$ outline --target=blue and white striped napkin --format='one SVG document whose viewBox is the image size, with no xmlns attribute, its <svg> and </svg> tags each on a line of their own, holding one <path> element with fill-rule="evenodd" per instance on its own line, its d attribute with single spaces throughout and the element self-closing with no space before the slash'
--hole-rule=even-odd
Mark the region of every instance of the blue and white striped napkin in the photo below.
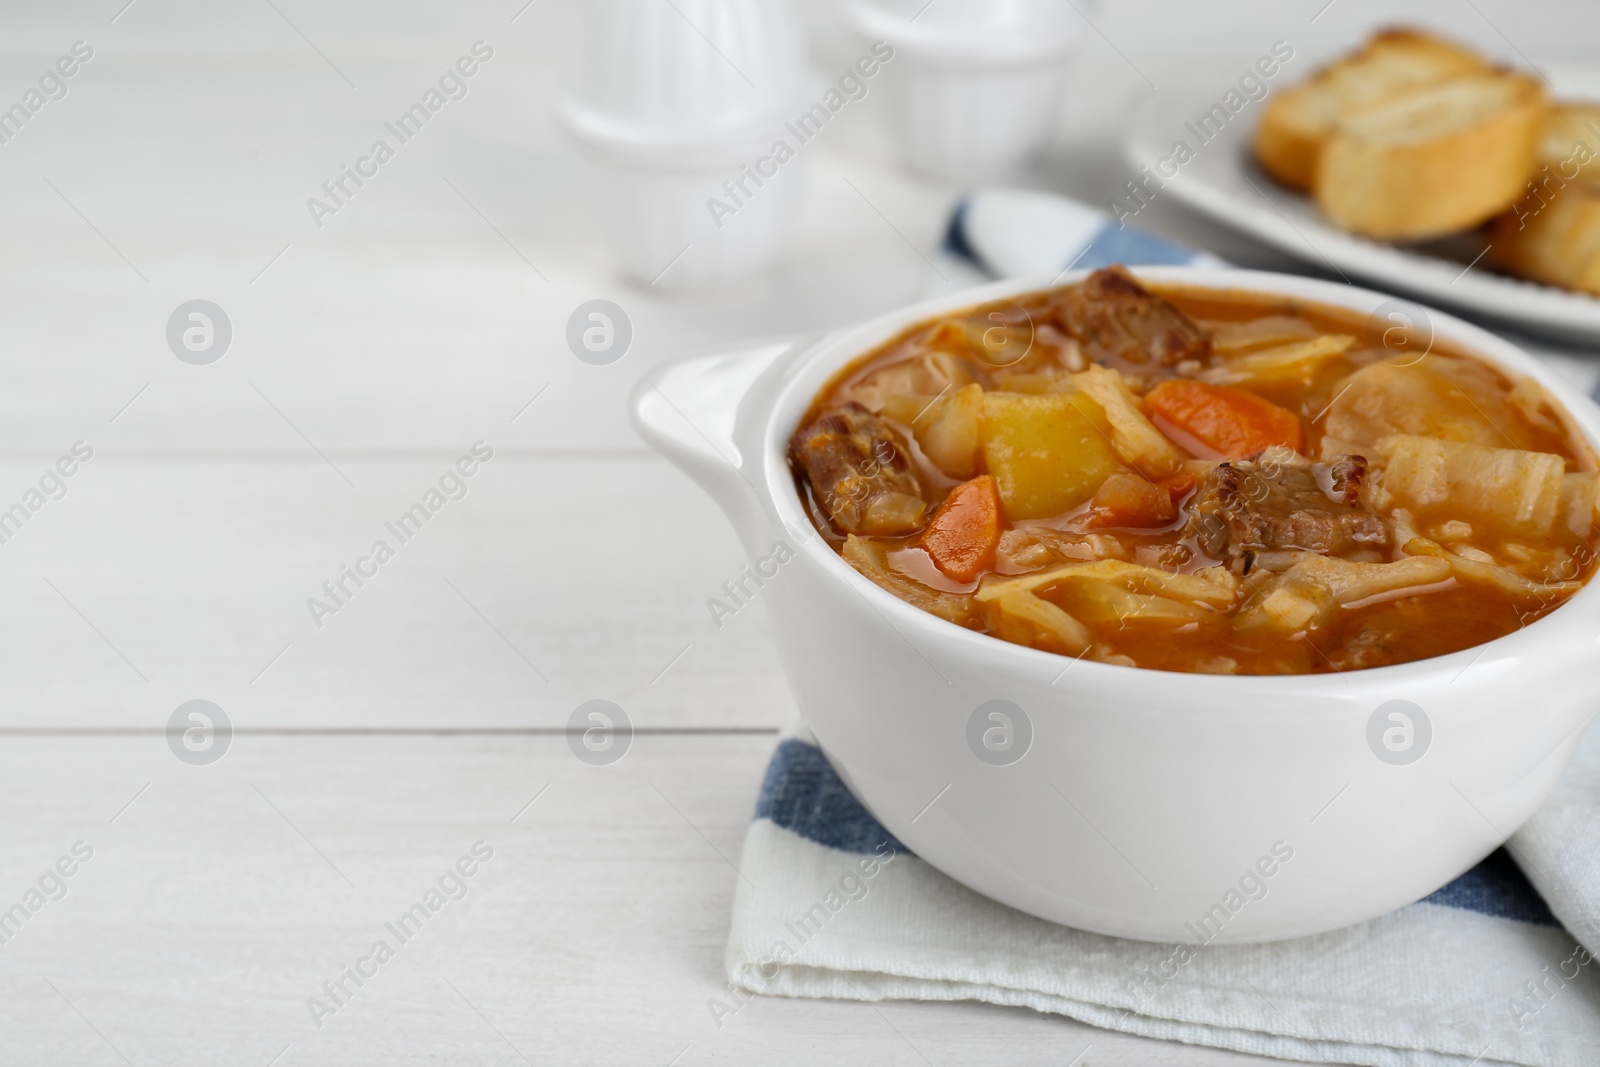
<svg viewBox="0 0 1600 1067">
<path fill-rule="evenodd" d="M 1044 275 L 1071 269 L 1094 269 L 1115 264 L 1225 266 L 1225 261 L 1124 224 L 1072 199 L 1031 190 L 995 189 L 973 194 L 955 207 L 945 234 L 944 250 L 971 263 L 990 277 L 1024 277 Z"/>
<path fill-rule="evenodd" d="M 767 772 L 754 821 L 745 838 L 725 966 L 732 985 L 753 994 L 851 999 L 977 1000 L 1050 1012 L 1137 1035 L 1312 1062 L 1425 1067 L 1593 1067 L 1600 1062 L 1600 980 L 1590 954 L 1600 946 L 1600 733 L 1592 733 L 1557 790 L 1502 851 L 1422 901 L 1365 924 L 1310 938 L 1260 945 L 1205 945 L 1182 967 L 1171 966 L 1176 946 L 1124 940 L 1054 925 L 994 902 L 945 877 L 909 852 L 852 797 L 808 734 L 782 738 Z M 719 1026 L 742 1005 L 730 995 L 707 1002 Z"/>
<path fill-rule="evenodd" d="M 974 1000 L 1031 1007 L 1126 1033 L 1314 1062 L 1426 1067 L 1592 1067 L 1600 1063 L 1600 979 L 1590 954 L 1600 949 L 1600 732 L 1592 733 L 1553 795 L 1502 851 L 1423 901 L 1359 926 L 1311 938 L 1253 946 L 1205 946 L 1175 969 L 1173 946 L 1117 939 L 1060 926 L 1011 910 L 948 879 L 907 851 L 852 796 L 803 729 L 779 741 L 744 846 L 726 961 L 731 986 L 751 994 L 858 999 Z M 1031 213 L 1015 198 L 994 209 L 973 198 L 952 222 L 949 249 L 998 274 L 1041 274 L 1078 260 L 1080 266 L 1196 261 L 1189 251 L 1118 225 L 1079 205 L 1059 200 Z M 719 1028 L 744 1002 L 733 993 L 707 1001 Z"/>
</svg>

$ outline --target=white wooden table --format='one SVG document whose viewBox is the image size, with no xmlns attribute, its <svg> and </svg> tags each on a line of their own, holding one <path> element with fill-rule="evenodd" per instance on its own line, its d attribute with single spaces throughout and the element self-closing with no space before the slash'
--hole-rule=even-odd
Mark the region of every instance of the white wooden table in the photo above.
<svg viewBox="0 0 1600 1067">
<path fill-rule="evenodd" d="M 792 709 L 764 616 L 753 610 L 714 628 L 704 603 L 743 562 L 720 516 L 687 480 L 644 450 L 625 420 L 626 391 L 658 363 L 746 340 L 846 324 L 941 287 L 928 264 L 958 190 L 902 174 L 859 134 L 815 149 L 798 245 L 774 271 L 719 292 L 673 297 L 616 280 L 607 265 L 581 167 L 551 127 L 549 106 L 572 40 L 579 0 L 320 6 L 297 0 L 207 6 L 195 0 L 101 0 L 9 13 L 0 53 L 0 106 L 20 97 L 78 39 L 95 55 L 0 151 L 0 512 L 19 500 L 77 440 L 95 454 L 0 550 L 0 910 L 82 840 L 94 854 L 0 951 L 0 1062 L 97 1064 L 600 1063 L 1245 1063 L 1247 1058 L 1139 1040 L 1032 1013 L 977 1005 L 847 1004 L 760 999 L 719 1031 L 704 1006 L 718 987 L 737 853 L 775 733 Z M 1055 151 L 1028 180 L 1102 202 L 1125 178 L 1114 146 L 1120 114 L 1146 78 L 1206 50 L 1234 55 L 1286 36 L 1311 55 L 1342 47 L 1375 17 L 1375 5 L 1345 0 L 1318 19 L 1263 1 L 1223 8 L 1166 1 L 1110 7 L 1087 47 Z M 470 89 L 319 231 L 304 200 L 478 38 L 497 49 Z M 305 1003 L 479 840 L 494 851 L 451 905 L 317 1029 Z M 478 440 L 496 451 L 454 500 L 318 628 L 305 606 Z M 1481 2 L 1464 32 L 1487 45 L 1581 57 L 1600 40 L 1600 15 L 1573 2 L 1530 20 L 1521 4 Z M 618 765 L 595 769 L 573 759 L 560 732 L 575 706 L 599 696 L 625 707 L 639 733 Z M 628 356 L 607 368 L 579 363 L 562 341 L 568 313 L 594 296 L 622 304 L 636 331 Z M 179 362 L 163 336 L 172 309 L 198 297 L 224 307 L 235 332 L 226 358 L 206 367 Z M 169 751 L 163 728 L 177 705 L 199 697 L 223 707 L 236 730 L 225 759 L 192 767 Z M 1262 250 L 1157 204 L 1147 224 L 1248 263 L 1282 263 Z"/>
</svg>

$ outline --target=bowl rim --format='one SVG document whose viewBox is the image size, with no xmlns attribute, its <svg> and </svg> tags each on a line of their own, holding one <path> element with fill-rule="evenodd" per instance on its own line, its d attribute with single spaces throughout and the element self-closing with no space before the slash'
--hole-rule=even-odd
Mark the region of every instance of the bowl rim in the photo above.
<svg viewBox="0 0 1600 1067">
<path fill-rule="evenodd" d="M 1206 697 L 1255 696 L 1290 685 L 1345 688 L 1330 691 L 1356 697 L 1361 689 L 1381 688 L 1397 694 L 1435 682 L 1448 673 L 1452 684 L 1474 666 L 1502 664 L 1502 673 L 1558 658 L 1600 625 L 1600 573 L 1548 614 L 1503 636 L 1450 653 L 1386 666 L 1301 674 L 1209 674 L 1107 664 L 1021 645 L 962 627 L 904 601 L 857 572 L 817 533 L 796 492 L 787 459 L 787 444 L 804 413 L 824 384 L 845 366 L 915 322 L 945 312 L 1076 283 L 1093 271 L 1079 268 L 1057 274 L 1005 280 L 911 303 L 861 324 L 830 333 L 782 358 L 768 371 L 781 379 L 754 414 L 766 506 L 776 519 L 778 530 L 797 536 L 795 549 L 854 590 L 909 642 L 907 628 L 947 649 L 1026 677 L 1042 672 L 1053 688 L 1073 664 L 1085 683 L 1202 689 Z M 1137 278 L 1161 285 L 1186 285 L 1197 289 L 1238 290 L 1297 298 L 1369 314 L 1391 300 L 1424 311 L 1435 335 L 1515 378 L 1532 377 L 1558 401 L 1570 425 L 1600 461 L 1600 406 L 1514 342 L 1434 307 L 1355 285 L 1305 276 L 1229 267 L 1136 265 L 1126 268 Z"/>
</svg>

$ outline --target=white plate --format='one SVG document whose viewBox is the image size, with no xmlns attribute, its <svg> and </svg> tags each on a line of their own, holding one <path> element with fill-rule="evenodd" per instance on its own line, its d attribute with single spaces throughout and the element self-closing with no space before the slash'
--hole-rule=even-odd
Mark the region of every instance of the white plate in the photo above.
<svg viewBox="0 0 1600 1067">
<path fill-rule="evenodd" d="M 1488 242 L 1479 232 L 1405 248 L 1360 238 L 1327 224 L 1309 198 L 1278 186 L 1257 167 L 1250 153 L 1250 139 L 1262 113 L 1260 103 L 1247 104 L 1211 142 L 1202 144 L 1185 122 L 1204 110 L 1205 94 L 1161 94 L 1149 94 L 1140 106 L 1123 149 L 1136 174 L 1146 165 L 1152 174 L 1181 138 L 1196 154 L 1155 192 L 1155 199 L 1170 197 L 1321 269 L 1354 281 L 1358 277 L 1478 316 L 1488 316 L 1540 334 L 1588 344 L 1600 343 L 1600 301 L 1585 295 L 1493 273 L 1480 258 Z"/>
</svg>

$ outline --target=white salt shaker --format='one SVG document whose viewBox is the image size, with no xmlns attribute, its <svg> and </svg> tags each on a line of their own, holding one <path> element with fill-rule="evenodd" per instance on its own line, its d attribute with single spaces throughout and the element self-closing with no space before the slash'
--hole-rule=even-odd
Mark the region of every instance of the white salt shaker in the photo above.
<svg viewBox="0 0 1600 1067">
<path fill-rule="evenodd" d="M 842 0 L 846 19 L 864 40 L 886 39 L 896 49 L 893 77 L 884 79 L 886 128 L 907 163 L 929 173 L 965 180 L 995 179 L 1015 170 L 1043 147 L 1050 133 L 1069 70 L 1068 62 L 1085 28 L 1085 18 L 1066 0 Z"/>
<path fill-rule="evenodd" d="M 803 60 L 803 36 L 786 0 L 586 0 L 587 32 L 576 78 L 559 106 L 561 121 L 599 168 L 599 206 L 619 265 L 633 278 L 665 288 L 738 280 L 770 262 L 784 249 L 793 227 L 801 189 L 800 161 L 794 151 L 773 154 L 784 121 L 801 108 L 811 81 Z"/>
</svg>

